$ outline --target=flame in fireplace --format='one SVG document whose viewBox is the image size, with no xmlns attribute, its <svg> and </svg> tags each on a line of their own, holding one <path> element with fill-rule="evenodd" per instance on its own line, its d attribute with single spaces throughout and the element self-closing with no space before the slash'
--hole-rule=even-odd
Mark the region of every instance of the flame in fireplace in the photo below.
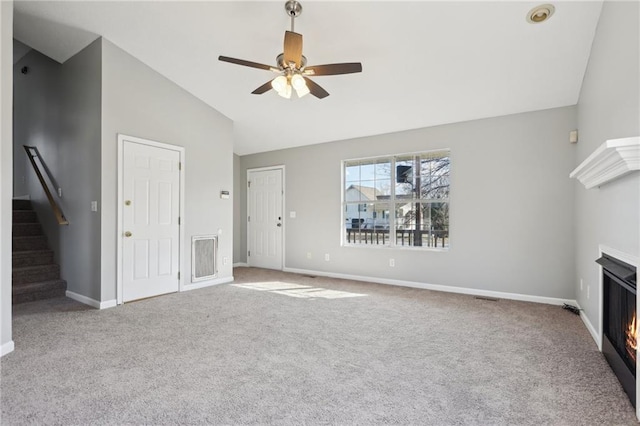
<svg viewBox="0 0 640 426">
<path fill-rule="evenodd" d="M 636 324 L 636 315 L 634 311 L 633 317 L 631 322 L 627 328 L 626 333 L 626 348 L 627 352 L 633 360 L 636 363 L 636 356 L 637 342 L 638 330 Z"/>
</svg>

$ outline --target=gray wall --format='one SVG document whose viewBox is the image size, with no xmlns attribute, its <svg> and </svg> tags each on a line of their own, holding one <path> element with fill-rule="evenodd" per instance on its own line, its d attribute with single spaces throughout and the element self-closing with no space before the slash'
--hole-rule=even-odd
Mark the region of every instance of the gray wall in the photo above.
<svg viewBox="0 0 640 426">
<path fill-rule="evenodd" d="M 242 191 L 240 173 L 240 157 L 234 153 L 233 158 L 233 189 L 232 193 L 233 203 L 233 212 L 240 212 L 241 207 L 241 195 Z M 243 221 L 241 217 L 234 215 L 233 228 L 233 264 L 241 262 L 242 257 L 241 236 L 241 225 Z"/>
<path fill-rule="evenodd" d="M 54 144 L 57 133 L 60 112 L 59 89 L 59 78 L 60 64 L 36 51 L 31 50 L 13 66 L 14 80 L 14 122 L 13 137 L 14 145 L 13 172 L 13 196 L 30 195 L 32 189 L 28 180 L 35 180 L 35 174 L 24 151 L 23 145 L 37 146 L 48 164 L 57 161 L 57 154 Z M 28 73 L 24 74 L 20 71 L 24 67 L 28 67 Z"/>
<path fill-rule="evenodd" d="M 58 147 L 60 123 L 62 116 L 60 81 L 61 65 L 57 62 L 32 49 L 13 66 L 14 82 L 13 173 L 13 196 L 29 195 L 42 225 L 51 249 L 55 252 L 55 261 L 59 263 L 60 243 L 60 229 L 49 203 L 24 150 L 23 145 L 36 146 L 53 175 L 60 180 L 62 171 L 57 161 L 59 157 Z M 28 73 L 24 74 L 20 71 L 24 67 L 28 67 Z M 58 199 L 62 208 L 66 210 L 62 201 Z"/>
<path fill-rule="evenodd" d="M 576 111 L 574 107 L 556 109 L 461 123 L 245 156 L 241 157 L 242 192 L 240 218 L 246 217 L 246 169 L 281 164 L 286 166 L 286 196 L 285 217 L 286 267 L 495 291 L 541 296 L 573 299 L 575 276 L 574 260 L 573 183 L 567 176 L 575 164 L 575 146 L 568 144 L 568 132 L 576 128 Z M 424 251 L 419 249 L 344 247 L 340 245 L 341 209 L 341 160 L 371 156 L 438 149 L 451 147 L 451 249 L 447 252 Z M 241 261 L 246 261 L 246 224 L 243 220 L 241 236 Z M 289 219 L 289 211 L 297 211 L 297 219 Z M 395 268 L 389 267 L 389 258 L 395 258 Z M 324 253 L 329 253 L 332 261 L 324 262 Z M 306 252 L 312 252 L 312 259 L 306 259 Z"/>
<path fill-rule="evenodd" d="M 101 104 L 101 40 L 96 40 L 63 64 L 60 76 L 61 104 L 62 115 L 60 121 L 59 129 L 57 170 L 53 172 L 62 188 L 64 213 L 70 222 L 69 226 L 60 227 L 60 261 L 62 277 L 67 280 L 67 289 L 95 300 L 100 300 L 100 214 L 90 210 L 91 200 L 100 200 Z"/>
<path fill-rule="evenodd" d="M 12 201 L 12 105 L 13 98 L 12 91 L 13 77 L 12 73 L 13 61 L 12 55 L 13 45 L 13 1 L 1 1 L 0 6 L 0 344 L 3 350 L 9 350 L 9 346 L 12 345 L 12 306 L 11 267 Z"/>
<path fill-rule="evenodd" d="M 640 85 L 640 59 L 639 30 L 640 4 L 636 2 L 604 2 L 578 104 L 579 141 L 577 147 L 576 166 L 606 140 L 640 135 L 640 109 L 639 105 Z M 599 245 L 603 244 L 636 257 L 640 256 L 640 174 L 635 172 L 617 181 L 604 185 L 598 189 L 586 189 L 577 181 L 574 186 L 576 202 L 576 256 L 577 278 L 575 286 L 578 300 L 593 326 L 599 333 L 598 312 L 601 302 L 598 296 L 599 270 L 594 262 L 599 254 Z M 580 277 L 584 280 L 583 291 L 579 286 Z M 587 286 L 591 296 L 587 299 Z"/>
<path fill-rule="evenodd" d="M 101 270 L 102 290 L 101 301 L 114 300 L 116 296 L 117 156 L 117 134 L 120 133 L 185 147 L 186 216 L 185 220 L 186 244 L 184 266 L 185 284 L 189 284 L 191 275 L 190 240 L 193 235 L 214 234 L 220 229 L 223 233 L 219 236 L 220 260 L 228 258 L 227 266 L 220 263 L 219 278 L 232 278 L 233 210 L 233 199 L 220 199 L 220 190 L 233 191 L 232 121 L 108 41 L 103 40 L 102 91 L 103 95 L 102 150 L 102 194 L 101 201 L 102 228 L 101 239 L 103 260 Z"/>
<path fill-rule="evenodd" d="M 101 82 L 101 43 L 97 40 L 61 65 L 33 49 L 15 65 L 14 100 L 14 195 L 29 195 L 61 269 L 61 277 L 67 281 L 67 289 L 93 299 L 100 299 L 100 215 L 90 211 L 90 200 L 100 200 Z M 66 226 L 59 226 L 43 190 L 22 148 L 24 144 L 37 146 L 43 158 L 63 192 L 63 199 L 56 198 L 70 223 Z M 26 74 L 20 73 L 22 66 L 27 66 L 30 71 Z"/>
</svg>

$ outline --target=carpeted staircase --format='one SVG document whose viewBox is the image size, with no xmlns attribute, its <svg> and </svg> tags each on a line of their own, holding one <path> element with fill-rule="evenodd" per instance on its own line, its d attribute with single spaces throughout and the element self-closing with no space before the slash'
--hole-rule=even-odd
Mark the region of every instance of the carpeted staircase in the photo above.
<svg viewBox="0 0 640 426">
<path fill-rule="evenodd" d="M 53 252 L 49 249 L 47 241 L 40 224 L 29 200 L 13 200 L 12 279 L 12 296 L 13 304 L 23 303 L 43 299 L 64 296 L 66 288 L 66 281 L 60 279 L 60 267 L 53 261 Z"/>
</svg>

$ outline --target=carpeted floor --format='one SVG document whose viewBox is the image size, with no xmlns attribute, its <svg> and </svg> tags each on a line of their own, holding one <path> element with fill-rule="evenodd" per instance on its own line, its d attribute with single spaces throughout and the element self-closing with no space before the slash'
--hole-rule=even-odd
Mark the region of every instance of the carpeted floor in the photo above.
<svg viewBox="0 0 640 426">
<path fill-rule="evenodd" d="M 262 284 L 248 288 L 225 285 L 145 300 L 102 311 L 90 309 L 66 298 L 15 306 L 14 314 L 15 351 L 1 359 L 1 383 L 2 425 L 45 424 L 74 425 L 103 424 L 306 424 L 561 425 L 637 424 L 631 404 L 579 318 L 557 306 L 503 300 L 487 301 L 468 296 L 308 276 L 239 267 L 234 272 L 237 283 L 286 282 L 310 286 L 299 298 Z M 341 297 L 335 292 L 312 293 L 317 288 L 367 295 L 359 297 Z"/>
</svg>

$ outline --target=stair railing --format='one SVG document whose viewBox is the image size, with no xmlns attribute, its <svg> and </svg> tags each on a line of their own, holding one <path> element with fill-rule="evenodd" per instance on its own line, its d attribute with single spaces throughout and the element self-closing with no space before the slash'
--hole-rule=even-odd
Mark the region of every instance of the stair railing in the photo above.
<svg viewBox="0 0 640 426">
<path fill-rule="evenodd" d="M 57 221 L 59 225 L 69 225 L 68 221 L 65 217 L 60 206 L 55 200 L 35 160 L 36 156 L 38 158 L 51 182 L 57 186 L 56 182 L 51 173 L 51 172 L 42 158 L 37 147 L 23 145 L 24 148 L 37 176 L 40 183 L 50 204 Z"/>
</svg>

